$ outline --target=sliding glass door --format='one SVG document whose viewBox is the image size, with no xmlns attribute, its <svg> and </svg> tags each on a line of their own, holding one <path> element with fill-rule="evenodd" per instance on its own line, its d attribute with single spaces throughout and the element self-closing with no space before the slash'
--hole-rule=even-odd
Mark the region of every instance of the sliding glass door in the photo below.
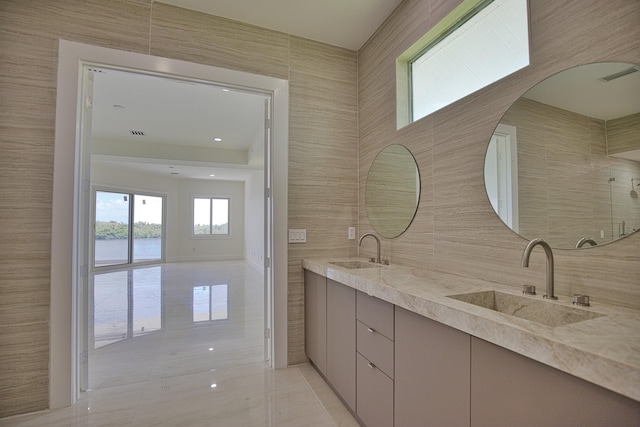
<svg viewBox="0 0 640 427">
<path fill-rule="evenodd" d="M 162 261 L 162 254 L 164 197 L 149 195 L 111 191 L 95 190 L 94 219 L 94 267 L 102 267 L 145 262 Z"/>
</svg>

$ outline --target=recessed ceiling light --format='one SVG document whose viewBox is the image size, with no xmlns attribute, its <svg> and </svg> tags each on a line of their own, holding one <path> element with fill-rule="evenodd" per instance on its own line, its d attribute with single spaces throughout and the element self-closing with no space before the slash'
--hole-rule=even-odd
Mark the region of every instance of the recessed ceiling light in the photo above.
<svg viewBox="0 0 640 427">
<path fill-rule="evenodd" d="M 230 89 L 223 88 L 222 91 L 227 92 L 231 91 L 230 90 Z"/>
<path fill-rule="evenodd" d="M 217 142 L 221 142 L 222 140 L 222 138 L 217 137 L 213 139 L 215 140 L 213 141 Z"/>
<path fill-rule="evenodd" d="M 215 174 L 211 174 L 208 176 L 212 177 L 215 177 Z"/>
</svg>

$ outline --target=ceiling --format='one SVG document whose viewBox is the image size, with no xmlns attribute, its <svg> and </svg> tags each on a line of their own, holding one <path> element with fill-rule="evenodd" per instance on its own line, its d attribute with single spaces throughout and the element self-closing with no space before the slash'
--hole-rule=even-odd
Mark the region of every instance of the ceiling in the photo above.
<svg viewBox="0 0 640 427">
<path fill-rule="evenodd" d="M 162 0 L 163 3 L 243 22 L 353 50 L 359 50 L 402 0 L 232 0 Z"/>
<path fill-rule="evenodd" d="M 572 68 L 561 72 L 541 82 L 525 93 L 524 97 L 563 109 L 597 119 L 608 120 L 626 116 L 640 112 L 640 72 L 636 71 L 609 81 L 603 81 L 602 78 L 633 68 L 632 64 L 616 63 L 596 63 Z"/>
<path fill-rule="evenodd" d="M 248 92 L 234 88 L 102 68 L 94 68 L 92 122 L 92 158 L 94 162 L 118 168 L 135 169 L 149 173 L 179 178 L 244 180 L 249 170 L 263 169 L 265 105 L 267 95 Z"/>
</svg>

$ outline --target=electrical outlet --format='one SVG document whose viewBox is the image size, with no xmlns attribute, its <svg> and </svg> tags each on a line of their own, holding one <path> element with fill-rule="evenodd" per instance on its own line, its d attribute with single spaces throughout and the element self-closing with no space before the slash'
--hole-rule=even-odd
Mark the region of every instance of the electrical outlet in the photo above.
<svg viewBox="0 0 640 427">
<path fill-rule="evenodd" d="M 348 227 L 348 239 L 353 240 L 356 238 L 356 234 L 355 227 Z"/>
<path fill-rule="evenodd" d="M 306 229 L 289 229 L 289 237 L 288 242 L 291 243 L 306 243 Z"/>
</svg>

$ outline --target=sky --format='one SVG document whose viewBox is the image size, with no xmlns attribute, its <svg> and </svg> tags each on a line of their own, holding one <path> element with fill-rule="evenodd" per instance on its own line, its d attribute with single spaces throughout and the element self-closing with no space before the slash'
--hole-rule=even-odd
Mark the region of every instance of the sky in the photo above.
<svg viewBox="0 0 640 427">
<path fill-rule="evenodd" d="M 130 196 L 126 194 L 96 191 L 96 221 L 114 221 L 120 223 L 128 223 L 128 212 L 130 200 Z M 134 195 L 134 222 L 145 222 L 153 224 L 162 224 L 162 197 L 142 195 Z"/>
</svg>

